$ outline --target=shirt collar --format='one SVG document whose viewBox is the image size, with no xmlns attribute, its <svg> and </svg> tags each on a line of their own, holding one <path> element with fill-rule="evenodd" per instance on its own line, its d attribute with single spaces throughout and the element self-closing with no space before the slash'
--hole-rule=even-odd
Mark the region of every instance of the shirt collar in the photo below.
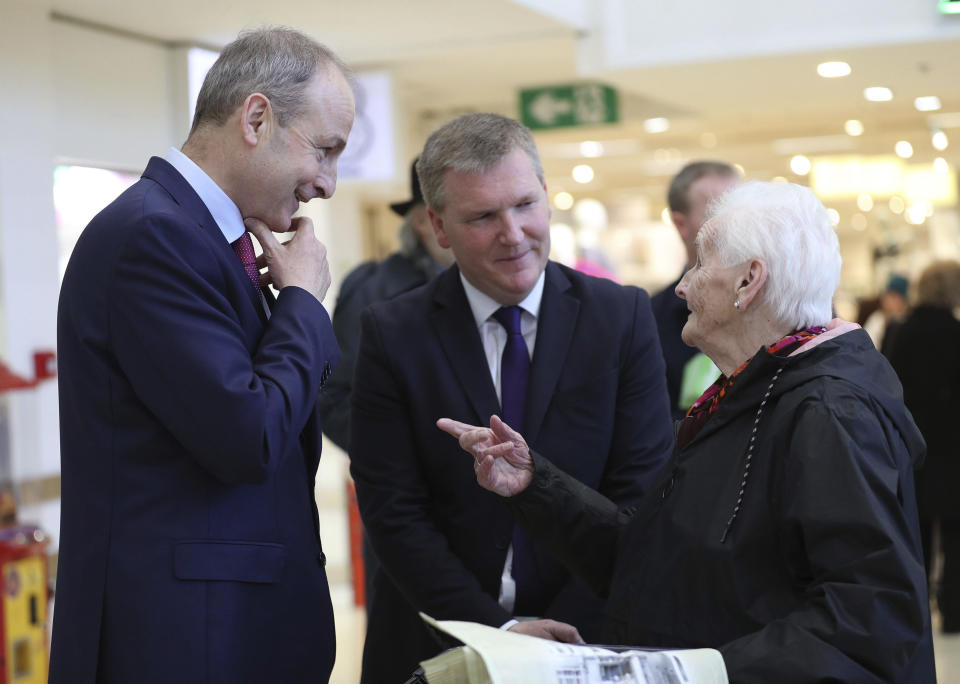
<svg viewBox="0 0 960 684">
<path fill-rule="evenodd" d="M 227 241 L 231 243 L 241 237 L 246 231 L 241 214 L 237 206 L 221 188 L 192 160 L 176 148 L 171 147 L 164 157 L 184 178 L 200 198 L 211 214 Z"/>
<path fill-rule="evenodd" d="M 461 271 L 459 275 L 478 328 L 492 316 L 503 305 L 478 289 L 467 280 Z M 545 271 L 542 271 L 530 293 L 517 305 L 524 311 L 537 318 L 539 313 L 545 279 Z"/>
</svg>

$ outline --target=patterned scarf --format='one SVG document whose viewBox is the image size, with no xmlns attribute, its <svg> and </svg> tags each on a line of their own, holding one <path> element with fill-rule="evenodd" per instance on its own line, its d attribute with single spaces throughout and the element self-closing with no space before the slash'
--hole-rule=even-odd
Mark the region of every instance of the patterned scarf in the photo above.
<svg viewBox="0 0 960 684">
<path fill-rule="evenodd" d="M 698 433 L 707 420 L 717 409 L 721 400 L 733 386 L 737 377 L 749 364 L 754 359 L 751 357 L 736 369 L 729 377 L 722 375 L 712 384 L 690 408 L 680 425 L 677 437 L 678 445 L 681 449 Z M 786 357 L 815 337 L 827 331 L 827 327 L 815 326 L 789 334 L 766 348 L 772 356 Z"/>
</svg>

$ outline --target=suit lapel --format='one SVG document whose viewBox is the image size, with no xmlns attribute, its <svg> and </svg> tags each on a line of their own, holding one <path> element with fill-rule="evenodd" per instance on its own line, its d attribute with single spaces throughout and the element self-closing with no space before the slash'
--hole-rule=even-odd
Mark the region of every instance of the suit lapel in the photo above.
<svg viewBox="0 0 960 684">
<path fill-rule="evenodd" d="M 537 332 L 526 404 L 526 416 L 523 434 L 529 444 L 533 444 L 537 438 L 556 386 L 562 371 L 572 342 L 580 305 L 579 300 L 569 294 L 570 282 L 558 266 L 552 262 L 548 262 L 542 300 L 537 325 Z"/>
<path fill-rule="evenodd" d="M 207 208 L 197 193 L 176 169 L 164 159 L 157 157 L 152 157 L 144 171 L 143 176 L 161 185 L 181 207 L 186 214 L 195 220 L 208 238 L 215 243 L 217 249 L 231 265 L 230 269 L 236 279 L 246 285 L 240 290 L 247 293 L 247 297 L 262 322 L 264 318 L 260 299 L 255 289 L 249 286 L 249 279 L 240 261 Z"/>
<path fill-rule="evenodd" d="M 475 412 L 480 425 L 488 425 L 490 416 L 501 411 L 472 311 L 459 278 L 459 270 L 453 266 L 438 277 L 433 299 L 434 308 L 430 316 L 431 323 L 452 369 Z"/>
</svg>

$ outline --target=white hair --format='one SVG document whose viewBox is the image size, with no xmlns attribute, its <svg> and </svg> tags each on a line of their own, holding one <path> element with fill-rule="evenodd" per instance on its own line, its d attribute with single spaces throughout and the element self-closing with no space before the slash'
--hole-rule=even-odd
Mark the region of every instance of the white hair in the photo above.
<svg viewBox="0 0 960 684">
<path fill-rule="evenodd" d="M 796 330 L 828 322 L 832 317 L 832 299 L 840 279 L 842 262 L 838 240 L 826 210 L 810 189 L 798 185 L 751 181 L 738 185 L 712 202 L 707 211 L 707 220 L 698 235 L 699 248 L 710 251 L 725 267 L 741 264 L 752 259 L 762 260 L 767 266 L 768 276 L 761 299 L 775 321 Z"/>
</svg>

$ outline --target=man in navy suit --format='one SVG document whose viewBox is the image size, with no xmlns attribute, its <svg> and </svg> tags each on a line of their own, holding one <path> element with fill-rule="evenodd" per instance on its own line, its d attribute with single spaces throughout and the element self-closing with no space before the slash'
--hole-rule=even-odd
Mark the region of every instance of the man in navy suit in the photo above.
<svg viewBox="0 0 960 684">
<path fill-rule="evenodd" d="M 292 218 L 300 203 L 334 194 L 337 162 L 353 123 L 354 101 L 344 67 L 329 50 L 290 28 L 248 32 L 226 47 L 204 80 L 191 133 L 181 152 L 171 148 L 164 159 L 152 158 L 140 180 L 91 221 L 78 242 L 63 280 L 58 321 L 62 466 L 62 520 L 50 681 L 76 683 L 326 682 L 334 663 L 334 628 L 313 491 L 321 446 L 315 398 L 340 355 L 322 301 L 331 280 L 324 250 L 307 218 Z M 262 247 L 262 279 L 246 229 L 254 233 Z M 271 232 L 292 232 L 293 238 L 282 245 Z M 280 290 L 274 299 L 264 283 Z"/>
<path fill-rule="evenodd" d="M 573 579 L 547 553 L 519 537 L 504 501 L 477 487 L 469 460 L 465 464 L 457 444 L 434 425 L 444 415 L 487 422 L 492 414 L 502 415 L 501 399 L 517 400 L 515 376 L 502 373 L 507 346 L 526 357 L 527 372 L 521 423 L 537 451 L 553 454 L 559 467 L 626 506 L 640 498 L 673 444 L 662 359 L 648 297 L 642 290 L 587 276 L 549 261 L 549 208 L 542 166 L 530 131 L 515 121 L 493 114 L 471 114 L 451 121 L 430 135 L 416 168 L 439 244 L 452 250 L 457 263 L 426 285 L 364 312 L 351 411 L 351 465 L 363 520 L 381 564 L 370 612 L 361 679 L 372 684 L 401 681 L 423 660 L 440 651 L 417 615 L 419 610 L 439 619 L 461 619 L 567 641 L 577 640 L 576 626 L 588 640 L 595 637 L 602 607 L 598 598 Z M 500 307 L 509 307 L 519 324 L 512 342 L 498 316 Z M 515 616 L 553 619 L 516 623 Z"/>
</svg>

